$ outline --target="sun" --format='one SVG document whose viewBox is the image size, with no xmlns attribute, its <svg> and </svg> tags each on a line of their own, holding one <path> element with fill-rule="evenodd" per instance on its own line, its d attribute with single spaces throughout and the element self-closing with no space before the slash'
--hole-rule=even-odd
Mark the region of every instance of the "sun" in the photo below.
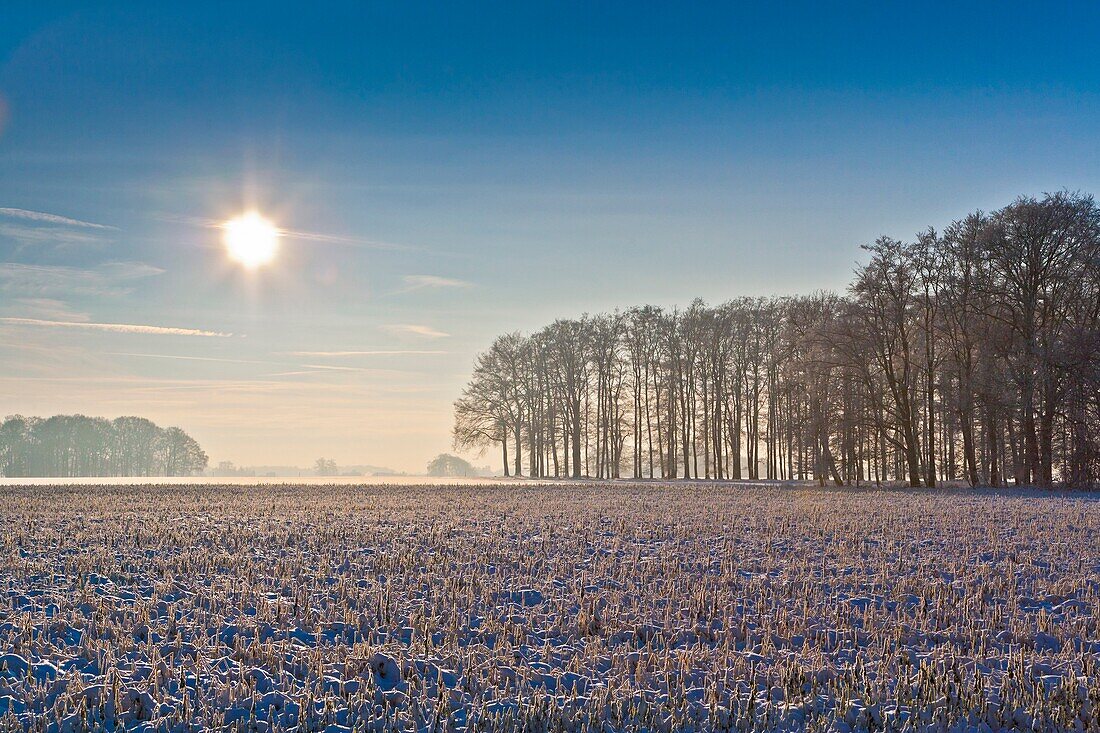
<svg viewBox="0 0 1100 733">
<path fill-rule="evenodd" d="M 223 225 L 224 241 L 229 257 L 249 269 L 255 269 L 272 261 L 277 251 L 280 232 L 274 224 L 254 210 L 240 215 L 228 221 Z"/>
</svg>

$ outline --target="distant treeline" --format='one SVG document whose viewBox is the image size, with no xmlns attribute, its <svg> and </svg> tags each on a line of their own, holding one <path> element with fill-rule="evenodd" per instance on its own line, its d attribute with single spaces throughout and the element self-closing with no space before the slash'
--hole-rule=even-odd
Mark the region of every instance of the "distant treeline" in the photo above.
<svg viewBox="0 0 1100 733">
<path fill-rule="evenodd" d="M 9 416 L 0 426 L 0 475 L 8 477 L 149 476 L 187 476 L 203 471 L 209 460 L 195 440 L 178 427 L 161 428 L 149 420 L 139 417 L 120 417 L 113 420 L 79 415 L 59 415 L 48 418 Z"/>
<path fill-rule="evenodd" d="M 715 307 L 696 301 L 683 310 L 644 306 L 621 312 L 558 321 L 531 335 L 502 335 L 477 359 L 472 378 L 455 407 L 454 441 L 459 448 L 498 446 L 507 472 L 552 476 L 814 479 L 839 485 L 900 480 L 915 487 L 960 479 L 972 485 L 1091 485 L 1100 478 L 1100 210 L 1091 196 L 1063 192 L 1039 198 L 1021 198 L 994 213 L 975 212 L 939 231 L 929 228 L 909 243 L 885 237 L 866 247 L 870 260 L 858 268 L 846 293 L 774 298 L 739 298 Z"/>
</svg>

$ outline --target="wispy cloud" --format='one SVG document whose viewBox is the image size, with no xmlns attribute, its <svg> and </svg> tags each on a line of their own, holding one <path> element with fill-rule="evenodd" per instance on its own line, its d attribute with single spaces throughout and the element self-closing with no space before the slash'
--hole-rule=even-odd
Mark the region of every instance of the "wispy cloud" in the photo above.
<svg viewBox="0 0 1100 733">
<path fill-rule="evenodd" d="M 106 277 L 121 281 L 135 280 L 163 274 L 166 270 L 146 263 L 127 261 L 118 261 L 116 262 L 108 262 L 98 266 L 95 271 Z"/>
<path fill-rule="evenodd" d="M 285 237 L 302 240 L 337 244 L 383 250 L 404 251 L 410 251 L 418 249 L 412 246 L 368 238 L 351 236 L 333 235 L 297 230 L 281 230 L 280 233 Z"/>
<path fill-rule="evenodd" d="M 367 350 L 365 351 L 298 351 L 284 352 L 290 355 L 306 357 L 340 357 L 373 356 L 414 355 L 442 355 L 450 352 L 442 350 Z"/>
<path fill-rule="evenodd" d="M 165 270 L 140 262 L 115 262 L 105 263 L 92 268 L 78 268 L 62 266 L 25 264 L 0 261 L 0 291 L 33 297 L 68 296 L 74 294 L 101 296 L 117 296 L 129 293 L 134 282 L 162 274 Z"/>
<path fill-rule="evenodd" d="M 55 214 L 17 208 L 0 207 L 0 216 L 10 218 L 33 221 L 40 223 L 73 227 L 109 230 L 115 230 L 116 227 L 72 218 Z"/>
<path fill-rule="evenodd" d="M 278 366 L 294 370 L 265 375 L 266 376 L 314 375 L 337 372 L 369 373 L 383 375 L 407 375 L 413 372 L 401 370 L 319 364 L 303 364 L 281 361 L 195 356 L 191 355 L 161 354 L 141 352 L 108 352 L 108 355 L 130 357 L 188 361 L 254 365 Z M 306 355 L 311 352 L 282 352 L 291 355 Z"/>
<path fill-rule="evenodd" d="M 417 324 L 389 324 L 380 326 L 381 329 L 390 333 L 401 335 L 412 335 L 427 338 L 442 338 L 450 336 L 447 333 L 440 331 L 429 326 Z"/>
<path fill-rule="evenodd" d="M 245 364 L 254 364 L 269 365 L 275 363 L 268 361 L 196 356 L 184 355 L 161 354 L 130 352 L 109 352 L 109 355 L 119 356 L 192 361 L 224 363 Z"/>
<path fill-rule="evenodd" d="M 87 313 L 72 310 L 66 301 L 54 298 L 16 298 L 13 302 L 15 312 L 22 316 L 50 320 L 79 321 L 87 321 L 91 318 Z"/>
<path fill-rule="evenodd" d="M 234 336 L 230 333 L 188 328 L 168 327 L 137 324 L 103 323 L 45 320 L 41 319 L 6 317 L 0 317 L 0 323 L 19 326 L 36 327 L 81 329 L 133 334 L 215 337 L 224 338 Z"/>
<path fill-rule="evenodd" d="M 424 289 L 467 288 L 473 284 L 462 280 L 431 275 L 406 275 L 402 279 L 406 286 L 405 291 Z"/>
<path fill-rule="evenodd" d="M 399 374 L 404 375 L 410 373 L 405 370 L 383 369 L 376 368 L 344 366 L 316 364 L 302 364 L 300 368 L 325 372 L 349 372 L 379 374 Z"/>
<path fill-rule="evenodd" d="M 11 239 L 23 247 L 62 246 L 74 246 L 97 245 L 103 242 L 101 236 L 83 229 L 15 224 L 0 223 L 0 237 Z"/>
<path fill-rule="evenodd" d="M 279 378 L 291 376 L 327 377 L 334 379 L 351 378 L 360 375 L 367 375 L 385 378 L 389 380 L 405 378 L 422 373 L 406 370 L 341 366 L 317 364 L 285 364 L 284 369 L 277 372 L 261 374 L 259 378 Z"/>
</svg>

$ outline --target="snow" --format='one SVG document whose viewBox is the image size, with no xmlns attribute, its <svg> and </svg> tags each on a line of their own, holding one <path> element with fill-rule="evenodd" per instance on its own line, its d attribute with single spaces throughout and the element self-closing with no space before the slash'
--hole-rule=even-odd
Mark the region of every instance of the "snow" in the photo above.
<svg viewBox="0 0 1100 733">
<path fill-rule="evenodd" d="M 570 484 L 565 486 L 68 486 L 0 487 L 0 729 L 192 731 L 230 727 L 245 730 L 589 730 L 708 731 L 734 729 L 971 731 L 1100 729 L 1100 496 L 1022 492 L 846 491 L 775 485 Z"/>
</svg>

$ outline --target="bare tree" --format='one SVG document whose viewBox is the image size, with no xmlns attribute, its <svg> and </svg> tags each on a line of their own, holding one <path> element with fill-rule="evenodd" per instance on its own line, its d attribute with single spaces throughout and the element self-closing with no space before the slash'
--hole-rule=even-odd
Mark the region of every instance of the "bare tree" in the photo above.
<svg viewBox="0 0 1100 733">
<path fill-rule="evenodd" d="M 1100 215 L 1092 197 L 1062 192 L 1039 199 L 1023 198 L 992 214 L 974 213 L 951 224 L 941 233 L 927 228 L 910 244 L 885 236 L 866 248 L 869 260 L 858 268 L 846 296 L 827 293 L 791 298 L 737 298 L 714 308 L 696 299 L 684 310 L 642 306 L 620 313 L 559 320 L 530 337 L 505 334 L 478 358 L 470 383 L 455 405 L 455 445 L 472 449 L 500 443 L 505 469 L 521 473 L 525 454 L 530 475 L 619 477 L 627 465 L 633 477 L 717 479 L 808 479 L 840 485 L 902 481 L 914 487 L 962 479 L 969 484 L 1089 484 L 1100 474 L 1100 376 L 1095 355 L 1100 345 Z M 8 464 L 27 460 L 2 446 Z M 49 445 L 50 429 L 40 429 L 39 440 Z M 12 434 L 28 429 L 22 422 L 11 424 Z"/>
</svg>

